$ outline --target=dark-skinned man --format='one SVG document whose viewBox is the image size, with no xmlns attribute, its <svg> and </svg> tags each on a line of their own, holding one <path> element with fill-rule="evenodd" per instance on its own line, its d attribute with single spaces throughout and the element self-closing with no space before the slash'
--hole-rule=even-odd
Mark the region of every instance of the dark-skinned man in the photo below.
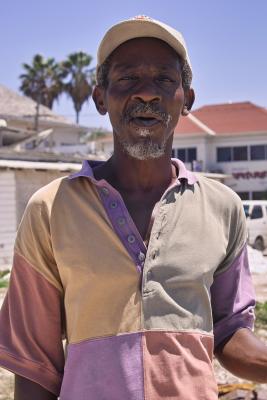
<svg viewBox="0 0 267 400">
<path fill-rule="evenodd" d="M 107 162 L 91 164 L 86 160 L 80 172 L 55 181 L 38 191 L 29 202 L 17 235 L 10 287 L 1 312 L 0 351 L 0 364 L 16 373 L 15 400 L 33 399 L 44 400 L 56 399 L 60 393 L 60 400 L 141 400 L 146 399 L 217 400 L 217 389 L 212 368 L 213 350 L 225 367 L 238 376 L 260 382 L 267 382 L 267 349 L 252 333 L 255 301 L 247 259 L 245 219 L 240 199 L 226 186 L 202 177 L 198 178 L 178 160 L 171 160 L 173 133 L 181 115 L 187 115 L 194 101 L 194 93 L 191 87 L 192 71 L 185 43 L 180 33 L 158 21 L 142 16 L 114 25 L 106 34 L 99 47 L 98 55 L 97 84 L 92 97 L 100 114 L 109 114 L 114 136 L 114 154 Z M 62 346 L 62 336 L 67 338 L 66 358 Z"/>
</svg>

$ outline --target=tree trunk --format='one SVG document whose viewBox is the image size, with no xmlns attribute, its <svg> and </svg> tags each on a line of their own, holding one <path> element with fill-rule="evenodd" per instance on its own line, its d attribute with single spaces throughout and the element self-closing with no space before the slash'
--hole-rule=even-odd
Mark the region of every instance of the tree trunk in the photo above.
<svg viewBox="0 0 267 400">
<path fill-rule="evenodd" d="M 79 124 L 79 111 L 76 111 L 76 124 Z"/>
<path fill-rule="evenodd" d="M 40 104 L 39 99 L 36 104 L 36 111 L 34 125 L 34 129 L 37 133 L 39 129 L 39 112 Z"/>
</svg>

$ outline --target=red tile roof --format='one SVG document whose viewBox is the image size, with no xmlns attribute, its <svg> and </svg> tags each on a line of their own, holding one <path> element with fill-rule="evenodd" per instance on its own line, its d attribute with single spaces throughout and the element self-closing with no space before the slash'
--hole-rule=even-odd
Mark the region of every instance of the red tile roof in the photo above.
<svg viewBox="0 0 267 400">
<path fill-rule="evenodd" d="M 175 136 L 180 136 L 189 134 L 194 134 L 205 135 L 205 126 L 219 135 L 250 133 L 254 133 L 265 132 L 267 135 L 267 110 L 250 102 L 241 102 L 239 103 L 232 103 L 204 106 L 191 112 L 191 114 L 196 118 L 198 123 L 191 120 L 187 117 L 181 117 L 178 124 L 175 129 Z"/>
</svg>

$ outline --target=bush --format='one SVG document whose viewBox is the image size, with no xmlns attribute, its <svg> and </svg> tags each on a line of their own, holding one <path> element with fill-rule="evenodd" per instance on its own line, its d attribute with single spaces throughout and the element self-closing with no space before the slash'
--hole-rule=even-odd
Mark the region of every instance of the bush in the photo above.
<svg viewBox="0 0 267 400">
<path fill-rule="evenodd" d="M 255 324 L 256 328 L 267 328 L 267 302 L 261 303 L 257 302 L 255 311 L 256 313 L 256 319 Z"/>
<path fill-rule="evenodd" d="M 0 288 L 4 288 L 8 287 L 9 282 L 9 278 L 10 270 L 7 269 L 7 270 L 0 271 Z"/>
</svg>

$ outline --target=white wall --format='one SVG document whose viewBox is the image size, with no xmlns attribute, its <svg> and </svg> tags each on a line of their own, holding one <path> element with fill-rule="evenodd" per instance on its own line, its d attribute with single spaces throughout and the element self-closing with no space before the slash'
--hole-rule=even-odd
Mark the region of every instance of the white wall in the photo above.
<svg viewBox="0 0 267 400">
<path fill-rule="evenodd" d="M 68 175 L 70 173 L 55 171 L 41 170 L 21 169 L 23 170 L 15 170 L 16 194 L 16 222 L 18 226 L 26 206 L 31 196 L 40 188 L 57 178 Z"/>
<path fill-rule="evenodd" d="M 64 172 L 54 171 L 41 171 L 22 169 L 23 170 L 3 171 L 0 170 L 0 270 L 12 266 L 13 251 L 17 228 L 19 224 L 28 201 L 34 192 L 43 186 L 55 179 L 68 174 Z"/>
<path fill-rule="evenodd" d="M 267 131 L 266 134 L 259 134 L 223 136 L 190 137 L 175 137 L 174 142 L 174 147 L 176 148 L 197 147 L 197 159 L 203 161 L 203 170 L 209 172 L 220 172 L 231 175 L 240 172 L 244 173 L 249 172 L 253 174 L 255 172 L 267 171 L 267 160 L 256 161 L 252 160 L 245 161 L 217 162 L 217 147 L 229 147 L 237 146 L 267 144 Z M 260 178 L 253 176 L 248 178 L 250 179 L 239 177 L 238 179 L 234 178 L 228 179 L 224 182 L 231 187 L 236 191 L 239 192 L 267 191 L 267 177 Z"/>
<path fill-rule="evenodd" d="M 216 147 L 239 146 L 246 146 L 263 144 L 267 144 L 267 134 L 265 135 L 259 135 L 223 137 L 219 137 L 212 141 L 211 154 L 211 159 L 208 164 L 209 170 L 221 170 L 227 174 L 245 173 L 249 172 L 253 174 L 256 172 L 267 171 L 267 160 L 251 160 L 243 161 L 221 162 L 217 162 L 216 157 Z M 259 178 L 252 176 L 248 178 L 249 179 L 240 177 L 238 179 L 234 178 L 226 180 L 226 184 L 236 191 L 238 192 L 267 191 L 267 177 Z M 249 154 L 249 148 L 248 150 L 248 156 Z"/>
<path fill-rule="evenodd" d="M 16 199 L 15 180 L 15 176 L 13 171 L 0 171 L 0 269 L 3 269 L 8 266 L 12 263 L 13 249 L 17 226 L 16 221 Z"/>
</svg>

